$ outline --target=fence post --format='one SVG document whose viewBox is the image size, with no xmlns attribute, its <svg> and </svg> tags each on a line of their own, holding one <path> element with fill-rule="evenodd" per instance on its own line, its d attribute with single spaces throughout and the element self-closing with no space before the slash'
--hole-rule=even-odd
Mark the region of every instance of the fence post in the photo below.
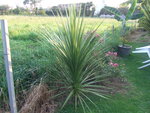
<svg viewBox="0 0 150 113">
<path fill-rule="evenodd" d="M 7 21 L 5 20 L 0 20 L 1 22 L 2 38 L 3 46 L 4 54 L 5 66 L 6 74 L 8 89 L 9 97 L 9 101 L 11 112 L 12 113 L 17 113 L 16 101 L 15 96 L 14 86 L 13 75 L 11 60 L 10 46 L 9 42 L 8 29 Z"/>
</svg>

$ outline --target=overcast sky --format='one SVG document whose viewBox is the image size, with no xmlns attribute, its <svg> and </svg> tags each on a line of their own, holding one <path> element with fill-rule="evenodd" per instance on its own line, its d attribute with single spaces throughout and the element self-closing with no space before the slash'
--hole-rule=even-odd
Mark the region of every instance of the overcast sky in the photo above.
<svg viewBox="0 0 150 113">
<path fill-rule="evenodd" d="M 120 3 L 124 2 L 125 1 L 127 0 L 42 0 L 42 3 L 41 1 L 40 6 L 45 8 L 60 4 L 65 4 L 74 3 L 87 2 L 92 1 L 95 5 L 97 10 L 98 10 L 104 6 L 104 3 L 109 6 L 118 7 Z M 0 0 L 0 5 L 8 5 L 12 7 L 19 6 L 23 6 L 23 1 L 25 0 Z"/>
</svg>

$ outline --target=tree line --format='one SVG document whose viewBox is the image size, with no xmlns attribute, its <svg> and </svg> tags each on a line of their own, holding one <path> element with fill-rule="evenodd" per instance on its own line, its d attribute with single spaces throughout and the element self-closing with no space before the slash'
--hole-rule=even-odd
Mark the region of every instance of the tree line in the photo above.
<svg viewBox="0 0 150 113">
<path fill-rule="evenodd" d="M 42 15 L 55 16 L 53 15 L 57 16 L 59 11 L 60 13 L 61 11 L 62 15 L 66 16 L 66 13 L 68 9 L 71 4 L 63 4 L 56 6 L 50 7 L 52 8 L 47 8 L 37 7 L 38 3 L 42 2 L 40 1 L 42 0 L 26 0 L 22 3 L 26 6 L 24 7 L 22 7 L 16 6 L 16 8 L 12 8 L 7 5 L 1 5 L 0 8 L 0 15 Z M 90 16 L 94 16 L 95 12 L 95 7 L 93 3 L 92 2 L 89 2 L 85 3 L 79 3 L 74 5 L 76 6 L 79 12 L 79 8 L 80 10 L 82 15 L 89 17 Z"/>
<path fill-rule="evenodd" d="M 72 4 L 63 4 L 56 6 L 54 6 L 50 8 L 45 8 L 45 9 L 41 7 L 38 7 L 38 4 L 43 0 L 24 0 L 23 3 L 25 7 L 22 7 L 16 6 L 16 8 L 12 8 L 7 5 L 1 5 L 0 8 L 0 15 L 40 15 L 44 16 L 42 15 L 55 16 L 53 15 L 57 16 L 59 11 L 63 14 L 62 15 L 66 16 L 66 12 L 68 9 L 68 7 Z M 97 12 L 94 11 L 96 11 L 95 4 L 94 6 L 93 2 L 88 2 L 86 3 L 78 3 L 74 5 L 77 7 L 77 10 L 81 9 L 81 16 L 91 17 L 95 16 L 99 17 L 101 15 L 114 15 L 112 14 L 106 10 L 104 8 Z M 128 3 L 132 2 L 132 0 L 129 0 L 121 4 L 119 8 L 118 9 L 122 14 L 126 15 L 126 14 L 128 11 Z M 135 14 L 138 13 L 140 13 L 140 11 L 137 6 L 137 9 L 135 10 Z M 143 0 L 139 0 L 139 3 L 143 2 L 141 1 Z"/>
</svg>

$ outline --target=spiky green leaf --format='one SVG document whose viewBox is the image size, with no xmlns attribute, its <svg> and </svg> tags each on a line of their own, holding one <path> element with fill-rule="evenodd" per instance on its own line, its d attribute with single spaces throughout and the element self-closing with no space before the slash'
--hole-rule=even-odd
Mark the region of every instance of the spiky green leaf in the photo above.
<svg viewBox="0 0 150 113">
<path fill-rule="evenodd" d="M 137 0 L 133 0 L 133 1 L 126 16 L 126 20 L 129 20 L 134 12 L 136 8 L 137 2 Z"/>
</svg>

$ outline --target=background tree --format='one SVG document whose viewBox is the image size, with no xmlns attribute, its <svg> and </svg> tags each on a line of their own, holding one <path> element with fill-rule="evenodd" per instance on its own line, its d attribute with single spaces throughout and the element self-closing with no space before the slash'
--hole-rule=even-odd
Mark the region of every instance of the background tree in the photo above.
<svg viewBox="0 0 150 113">
<path fill-rule="evenodd" d="M 29 10 L 22 7 L 16 6 L 16 8 L 12 9 L 10 10 L 12 10 L 12 14 L 19 15 L 30 15 L 30 11 Z"/>
<path fill-rule="evenodd" d="M 127 1 L 120 4 L 120 6 L 126 7 L 134 1 L 132 0 L 127 0 Z M 137 3 L 138 4 L 142 3 L 144 0 L 138 0 Z"/>
<path fill-rule="evenodd" d="M 90 16 L 94 16 L 95 11 L 95 7 L 93 3 L 94 2 L 88 2 L 86 3 L 82 3 L 81 6 L 81 14 L 88 17 Z M 84 11 L 85 9 L 85 13 L 84 15 Z"/>
<path fill-rule="evenodd" d="M 2 15 L 10 13 L 9 12 L 9 6 L 7 5 L 1 5 L 0 8 L 0 14 Z"/>
<path fill-rule="evenodd" d="M 77 12 L 79 12 L 79 11 L 81 7 L 81 11 L 80 15 L 83 16 L 89 17 L 90 16 L 94 16 L 95 11 L 95 7 L 93 3 L 91 2 L 86 2 L 88 3 L 83 3 L 75 4 Z M 62 15 L 65 16 L 66 16 L 66 10 L 68 10 L 68 9 L 70 5 L 71 4 L 60 4 L 62 5 L 54 6 L 51 8 L 46 10 L 46 14 L 50 16 L 54 16 L 53 15 L 57 16 L 59 10 L 60 12 L 61 10 Z"/>
<path fill-rule="evenodd" d="M 18 6 L 14 9 L 13 10 L 13 14 L 15 14 L 19 15 L 21 12 L 20 6 L 19 8 Z"/>
<path fill-rule="evenodd" d="M 50 16 L 55 16 L 53 15 L 57 16 L 57 13 L 59 10 L 58 6 L 53 6 L 53 7 L 47 10 L 46 13 L 46 14 Z M 62 10 L 62 9 L 61 8 L 61 10 Z"/>
<path fill-rule="evenodd" d="M 39 8 L 37 12 L 37 15 L 42 15 L 42 16 L 46 15 L 46 13 L 45 9 L 41 8 Z"/>
<path fill-rule="evenodd" d="M 103 15 L 111 15 L 114 14 L 108 11 L 104 8 L 102 8 L 99 13 L 98 16 Z"/>
<path fill-rule="evenodd" d="M 37 4 L 38 4 L 43 0 L 24 0 L 23 4 L 26 5 L 30 5 L 30 8 L 33 13 L 34 11 L 34 14 L 37 14 L 37 9 L 38 11 Z"/>
</svg>

